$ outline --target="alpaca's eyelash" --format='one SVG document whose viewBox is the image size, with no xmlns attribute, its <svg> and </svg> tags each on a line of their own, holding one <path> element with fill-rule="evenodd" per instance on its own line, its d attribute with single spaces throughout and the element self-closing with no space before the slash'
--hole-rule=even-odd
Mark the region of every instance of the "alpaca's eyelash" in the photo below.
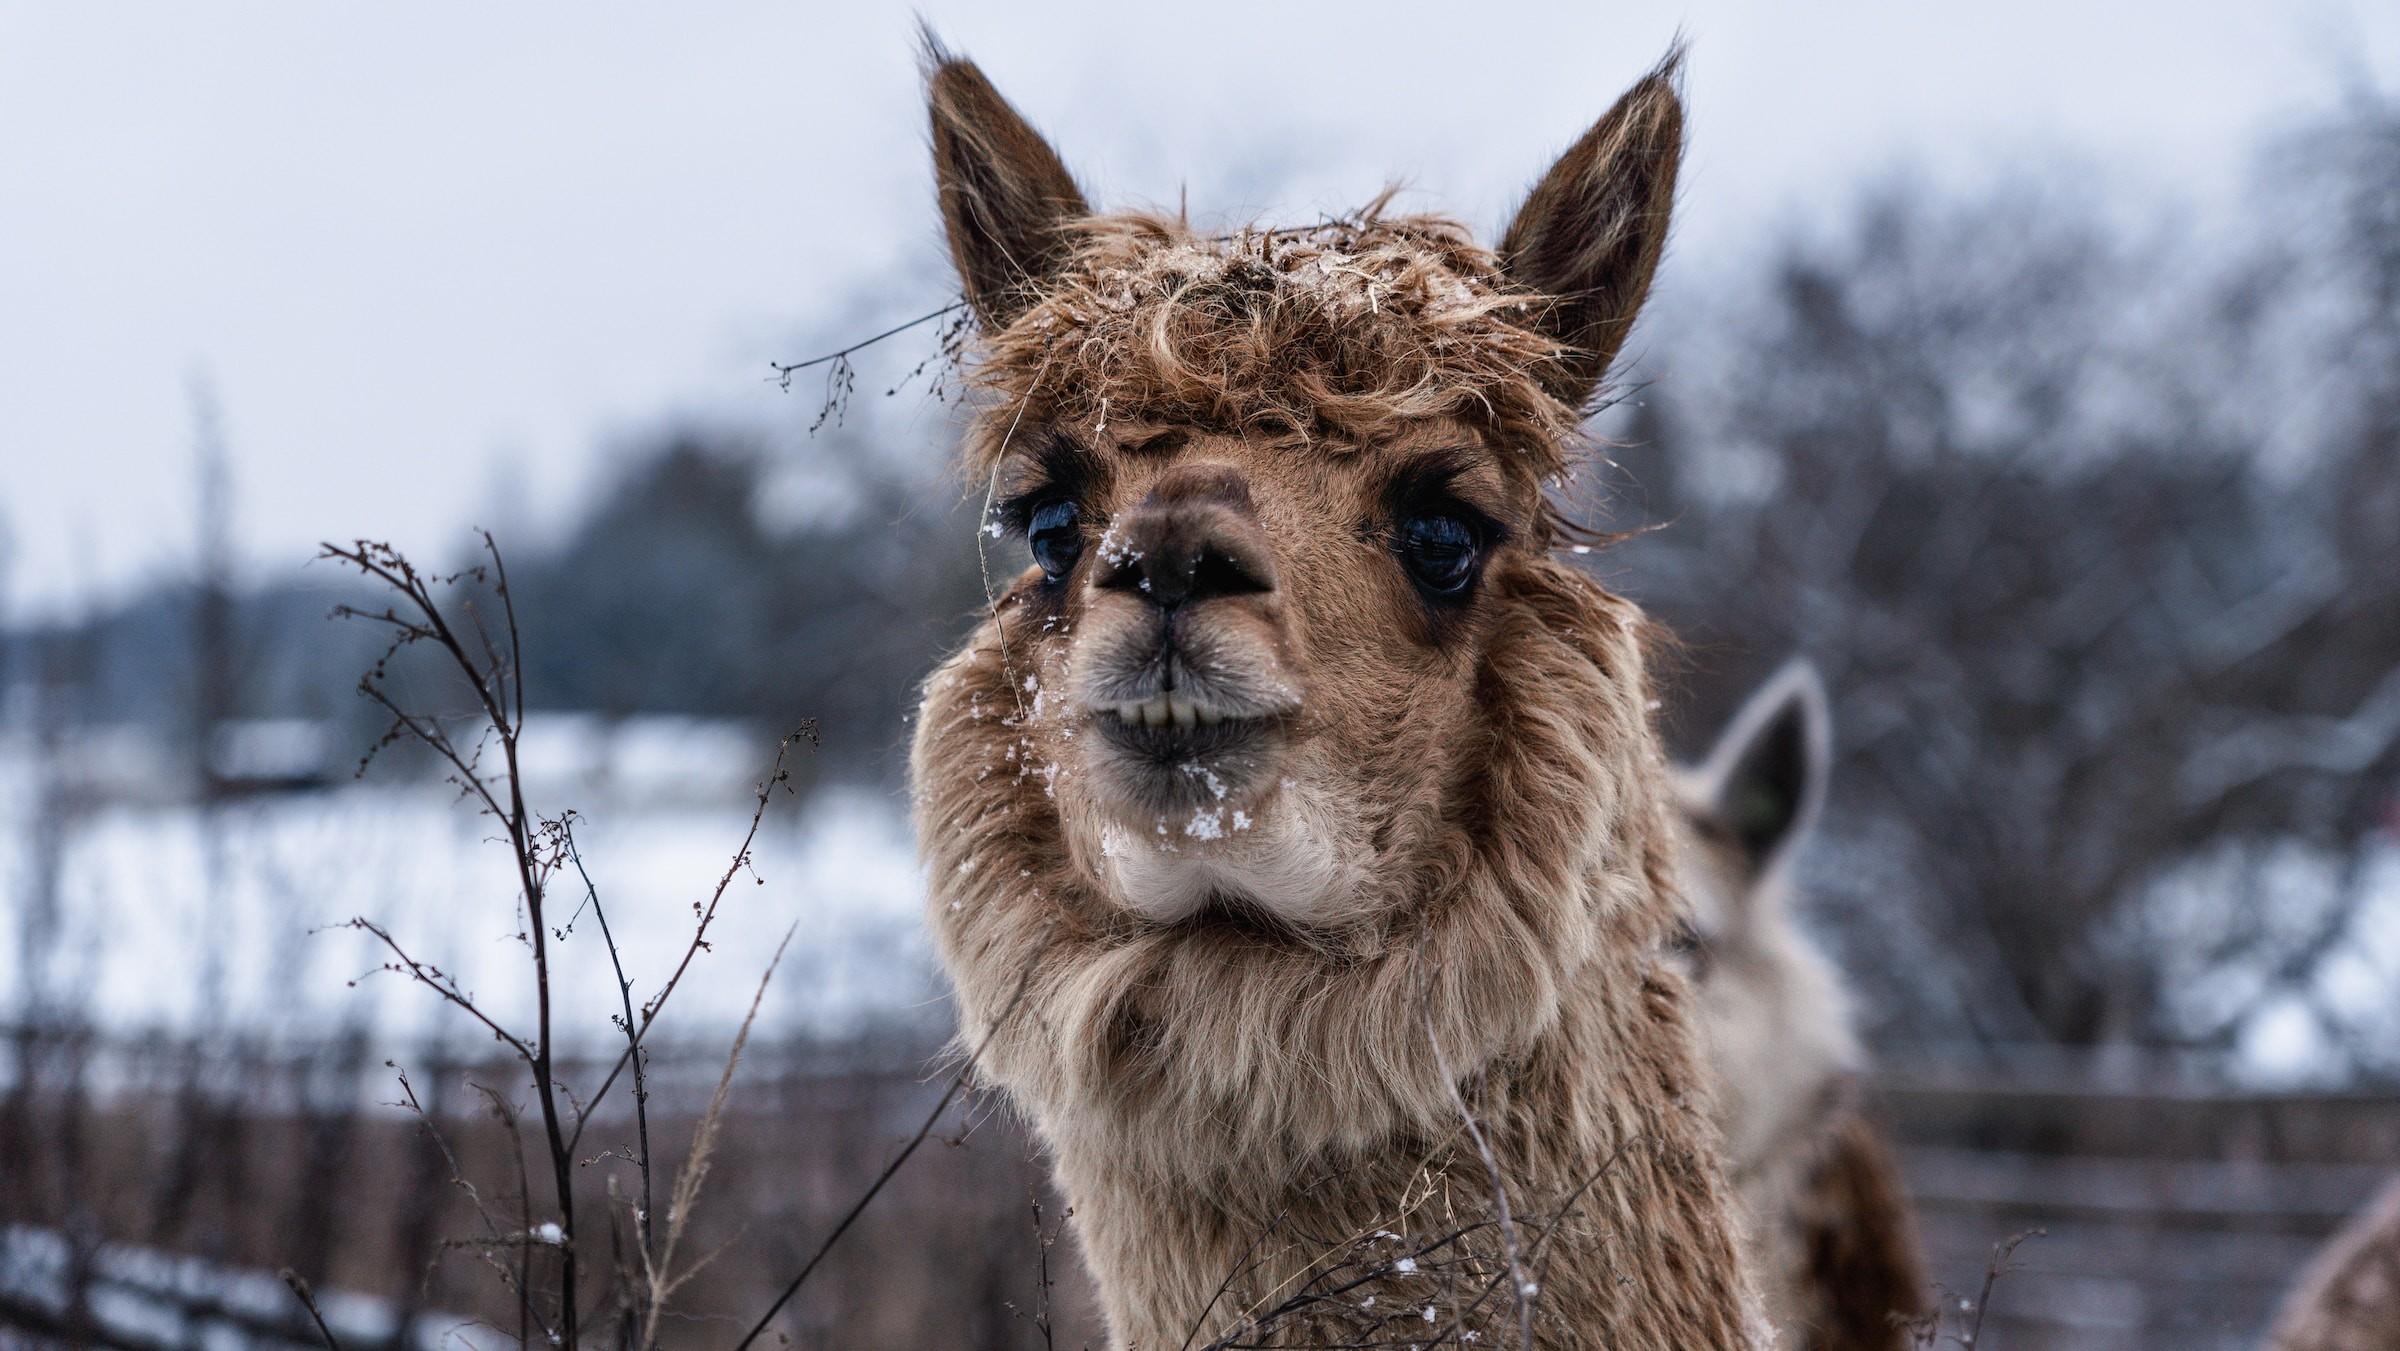
<svg viewBox="0 0 2400 1351">
<path fill-rule="evenodd" d="M 1458 449 L 1430 454 L 1409 465 L 1395 476 L 1386 492 L 1387 514 L 1394 522 L 1410 514 L 1425 514 L 1438 511 L 1457 516 L 1473 527 L 1483 548 L 1498 548 L 1510 535 L 1505 523 L 1452 487 L 1471 467 L 1474 451 Z"/>
<path fill-rule="evenodd" d="M 991 509 L 989 526 L 997 534 L 1019 536 L 1027 535 L 1033 514 L 1042 504 L 1063 498 L 1072 500 L 1077 495 L 1058 486 L 1045 482 L 994 503 Z"/>
<path fill-rule="evenodd" d="M 1088 500 L 1098 468 L 1094 455 L 1062 432 L 1053 432 L 1030 453 L 1025 467 L 1031 483 L 994 502 L 985 528 L 996 534 L 1025 535 L 1033 512 L 1046 501 L 1065 499 L 1081 503 Z"/>
</svg>

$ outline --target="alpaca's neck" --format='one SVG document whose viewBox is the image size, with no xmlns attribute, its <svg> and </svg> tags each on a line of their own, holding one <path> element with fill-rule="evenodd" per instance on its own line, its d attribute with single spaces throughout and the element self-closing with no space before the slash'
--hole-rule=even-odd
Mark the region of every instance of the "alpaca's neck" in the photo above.
<svg viewBox="0 0 2400 1351">
<path fill-rule="evenodd" d="M 1678 1034 L 1680 988 L 1629 963 L 1576 982 L 1553 1025 L 1524 1052 L 1470 1077 L 1450 1111 L 1371 1142 L 1293 1141 L 1288 1153 L 1209 1156 L 1204 1149 L 1162 1150 L 1156 1121 L 1089 1102 L 1038 1113 L 1111 1321 L 1112 1345 L 1183 1346 L 1230 1334 L 1271 1344 L 1338 1344 L 1413 1334 L 1472 1331 L 1485 1343 L 1514 1344 L 1521 1315 L 1516 1282 L 1527 1280 L 1538 1345 L 1743 1346 L 1753 1321 L 1723 1211 L 1711 1136 L 1686 1090 L 1693 1068 L 1677 1034 L 1634 1061 L 1610 1062 L 1590 1051 L 1633 1025 Z M 1302 1066 L 1274 1091 L 1311 1092 Z"/>
<path fill-rule="evenodd" d="M 1484 657 L 1485 684 L 1513 694 L 1484 709 L 1483 753 L 1443 813 L 1394 825 L 1373 872 L 1389 887 L 1343 949 L 1210 920 L 1157 923 L 1116 895 L 1041 780 L 1020 773 L 1021 732 L 993 716 L 1022 684 L 997 619 L 928 683 L 912 763 L 932 929 L 958 993 L 963 1042 L 983 1047 L 978 1069 L 1031 1115 L 1051 1148 L 1119 1345 L 1182 1346 L 1195 1324 L 1223 1329 L 1299 1298 L 1295 1312 L 1247 1339 L 1271 1344 L 1427 1340 L 1427 1324 L 1387 1322 L 1396 1308 L 1461 1320 L 1488 1344 L 1510 1336 L 1519 1315 L 1490 1167 L 1466 1128 L 1462 1091 L 1498 1170 L 1520 1244 L 1541 1244 L 1533 1305 L 1542 1345 L 1714 1348 L 1744 1346 L 1755 1323 L 1713 1130 L 1702 1116 L 1682 980 L 1656 961 L 1676 904 L 1635 611 L 1561 565 L 1523 567 L 1499 584 L 1512 611 Z M 1040 637 L 1022 615 L 1014 651 Z"/>
</svg>

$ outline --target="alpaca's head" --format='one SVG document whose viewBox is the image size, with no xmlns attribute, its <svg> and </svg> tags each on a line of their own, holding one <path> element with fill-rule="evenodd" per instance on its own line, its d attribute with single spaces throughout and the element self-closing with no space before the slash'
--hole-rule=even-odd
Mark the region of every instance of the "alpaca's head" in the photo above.
<svg viewBox="0 0 2400 1351">
<path fill-rule="evenodd" d="M 1838 979 L 1829 963 L 1798 929 L 1788 906 L 1790 863 L 1821 811 L 1828 769 L 1829 721 L 1823 688 L 1812 666 L 1795 661 L 1749 698 L 1702 765 L 1686 772 L 1678 783 L 1685 896 L 1691 907 L 1688 962 L 1698 993 L 1700 1038 L 1716 1079 L 1718 1115 L 1736 1171 L 1754 1168 L 1783 1142 L 1811 1138 L 1810 1126 L 1829 1111 L 1861 1060 Z"/>
<path fill-rule="evenodd" d="M 1164 216 L 1093 214 L 1058 157 L 970 64 L 937 56 L 930 78 L 932 133 L 946 233 L 985 339 L 978 380 L 988 398 L 970 433 L 966 468 L 991 505 L 986 550 L 1012 682 L 987 711 L 1018 733 L 1003 773 L 1034 776 L 1053 803 L 1062 845 L 1137 920 L 1168 925 L 1213 917 L 1319 934 L 1373 918 L 1395 898 L 1376 873 L 1403 859 L 1416 871 L 1481 808 L 1502 708 L 1523 703 L 1502 653 L 1554 624 L 1557 526 L 1545 495 L 1567 467 L 1577 426 L 1643 301 L 1664 238 L 1682 132 L 1671 66 L 1641 81 L 1549 171 L 1493 251 L 1444 219 L 1365 214 L 1312 228 L 1208 233 Z"/>
</svg>

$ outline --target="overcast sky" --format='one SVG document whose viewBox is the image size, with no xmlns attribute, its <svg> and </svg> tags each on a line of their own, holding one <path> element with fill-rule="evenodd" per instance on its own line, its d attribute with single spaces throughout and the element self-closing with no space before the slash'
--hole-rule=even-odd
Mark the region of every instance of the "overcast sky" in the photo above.
<svg viewBox="0 0 2400 1351">
<path fill-rule="evenodd" d="M 938 305 L 951 285 L 936 247 L 909 8 L 853 4 L 53 4 L 0 0 L 0 513 L 12 543 L 11 601 L 43 609 L 164 574 L 190 549 L 194 381 L 213 388 L 235 458 L 241 541 L 253 573 L 295 567 L 319 537 L 368 534 L 438 551 L 472 518 L 554 519 L 587 492 L 609 446 L 682 413 L 804 424 L 814 400 L 777 394 L 759 375 L 831 332 L 858 332 Z M 1815 6 L 1754 2 L 1312 6 L 930 3 L 926 14 L 1048 133 L 1101 201 L 1172 203 L 1187 186 L 1195 215 L 1296 217 L 1352 206 L 1396 176 L 1434 205 L 1489 229 L 1553 156 L 1682 30 L 1691 41 L 1692 152 L 1668 280 L 1725 268 L 1780 224 L 1835 209 L 1858 177 L 1906 164 L 1965 181 L 2008 165 L 2068 163 L 2111 191 L 2226 204 L 2258 136 L 2325 106 L 2346 73 L 2393 87 L 2400 64 L 2400 7 L 2383 0 L 1935 5 L 1894 0 Z"/>
</svg>

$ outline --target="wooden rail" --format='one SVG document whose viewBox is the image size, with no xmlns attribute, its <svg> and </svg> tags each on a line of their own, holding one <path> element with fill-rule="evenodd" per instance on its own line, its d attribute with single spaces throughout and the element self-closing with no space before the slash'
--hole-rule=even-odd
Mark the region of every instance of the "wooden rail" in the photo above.
<svg viewBox="0 0 2400 1351">
<path fill-rule="evenodd" d="M 2124 1075 L 2136 1084 L 2112 1083 L 2102 1068 L 2053 1061 L 2033 1071 L 1970 1073 L 1947 1067 L 1885 1072 L 1874 1107 L 1899 1140 L 1932 1271 L 1952 1296 L 1977 1289 L 1995 1241 L 2036 1228 L 1996 1288 L 1981 1345 L 2011 1351 L 2094 1348 L 2158 1351 L 2254 1351 L 2291 1280 L 2352 1212 L 2369 1201 L 2400 1165 L 2400 1093 L 2273 1093 L 2230 1088 L 2185 1075 Z"/>
</svg>

